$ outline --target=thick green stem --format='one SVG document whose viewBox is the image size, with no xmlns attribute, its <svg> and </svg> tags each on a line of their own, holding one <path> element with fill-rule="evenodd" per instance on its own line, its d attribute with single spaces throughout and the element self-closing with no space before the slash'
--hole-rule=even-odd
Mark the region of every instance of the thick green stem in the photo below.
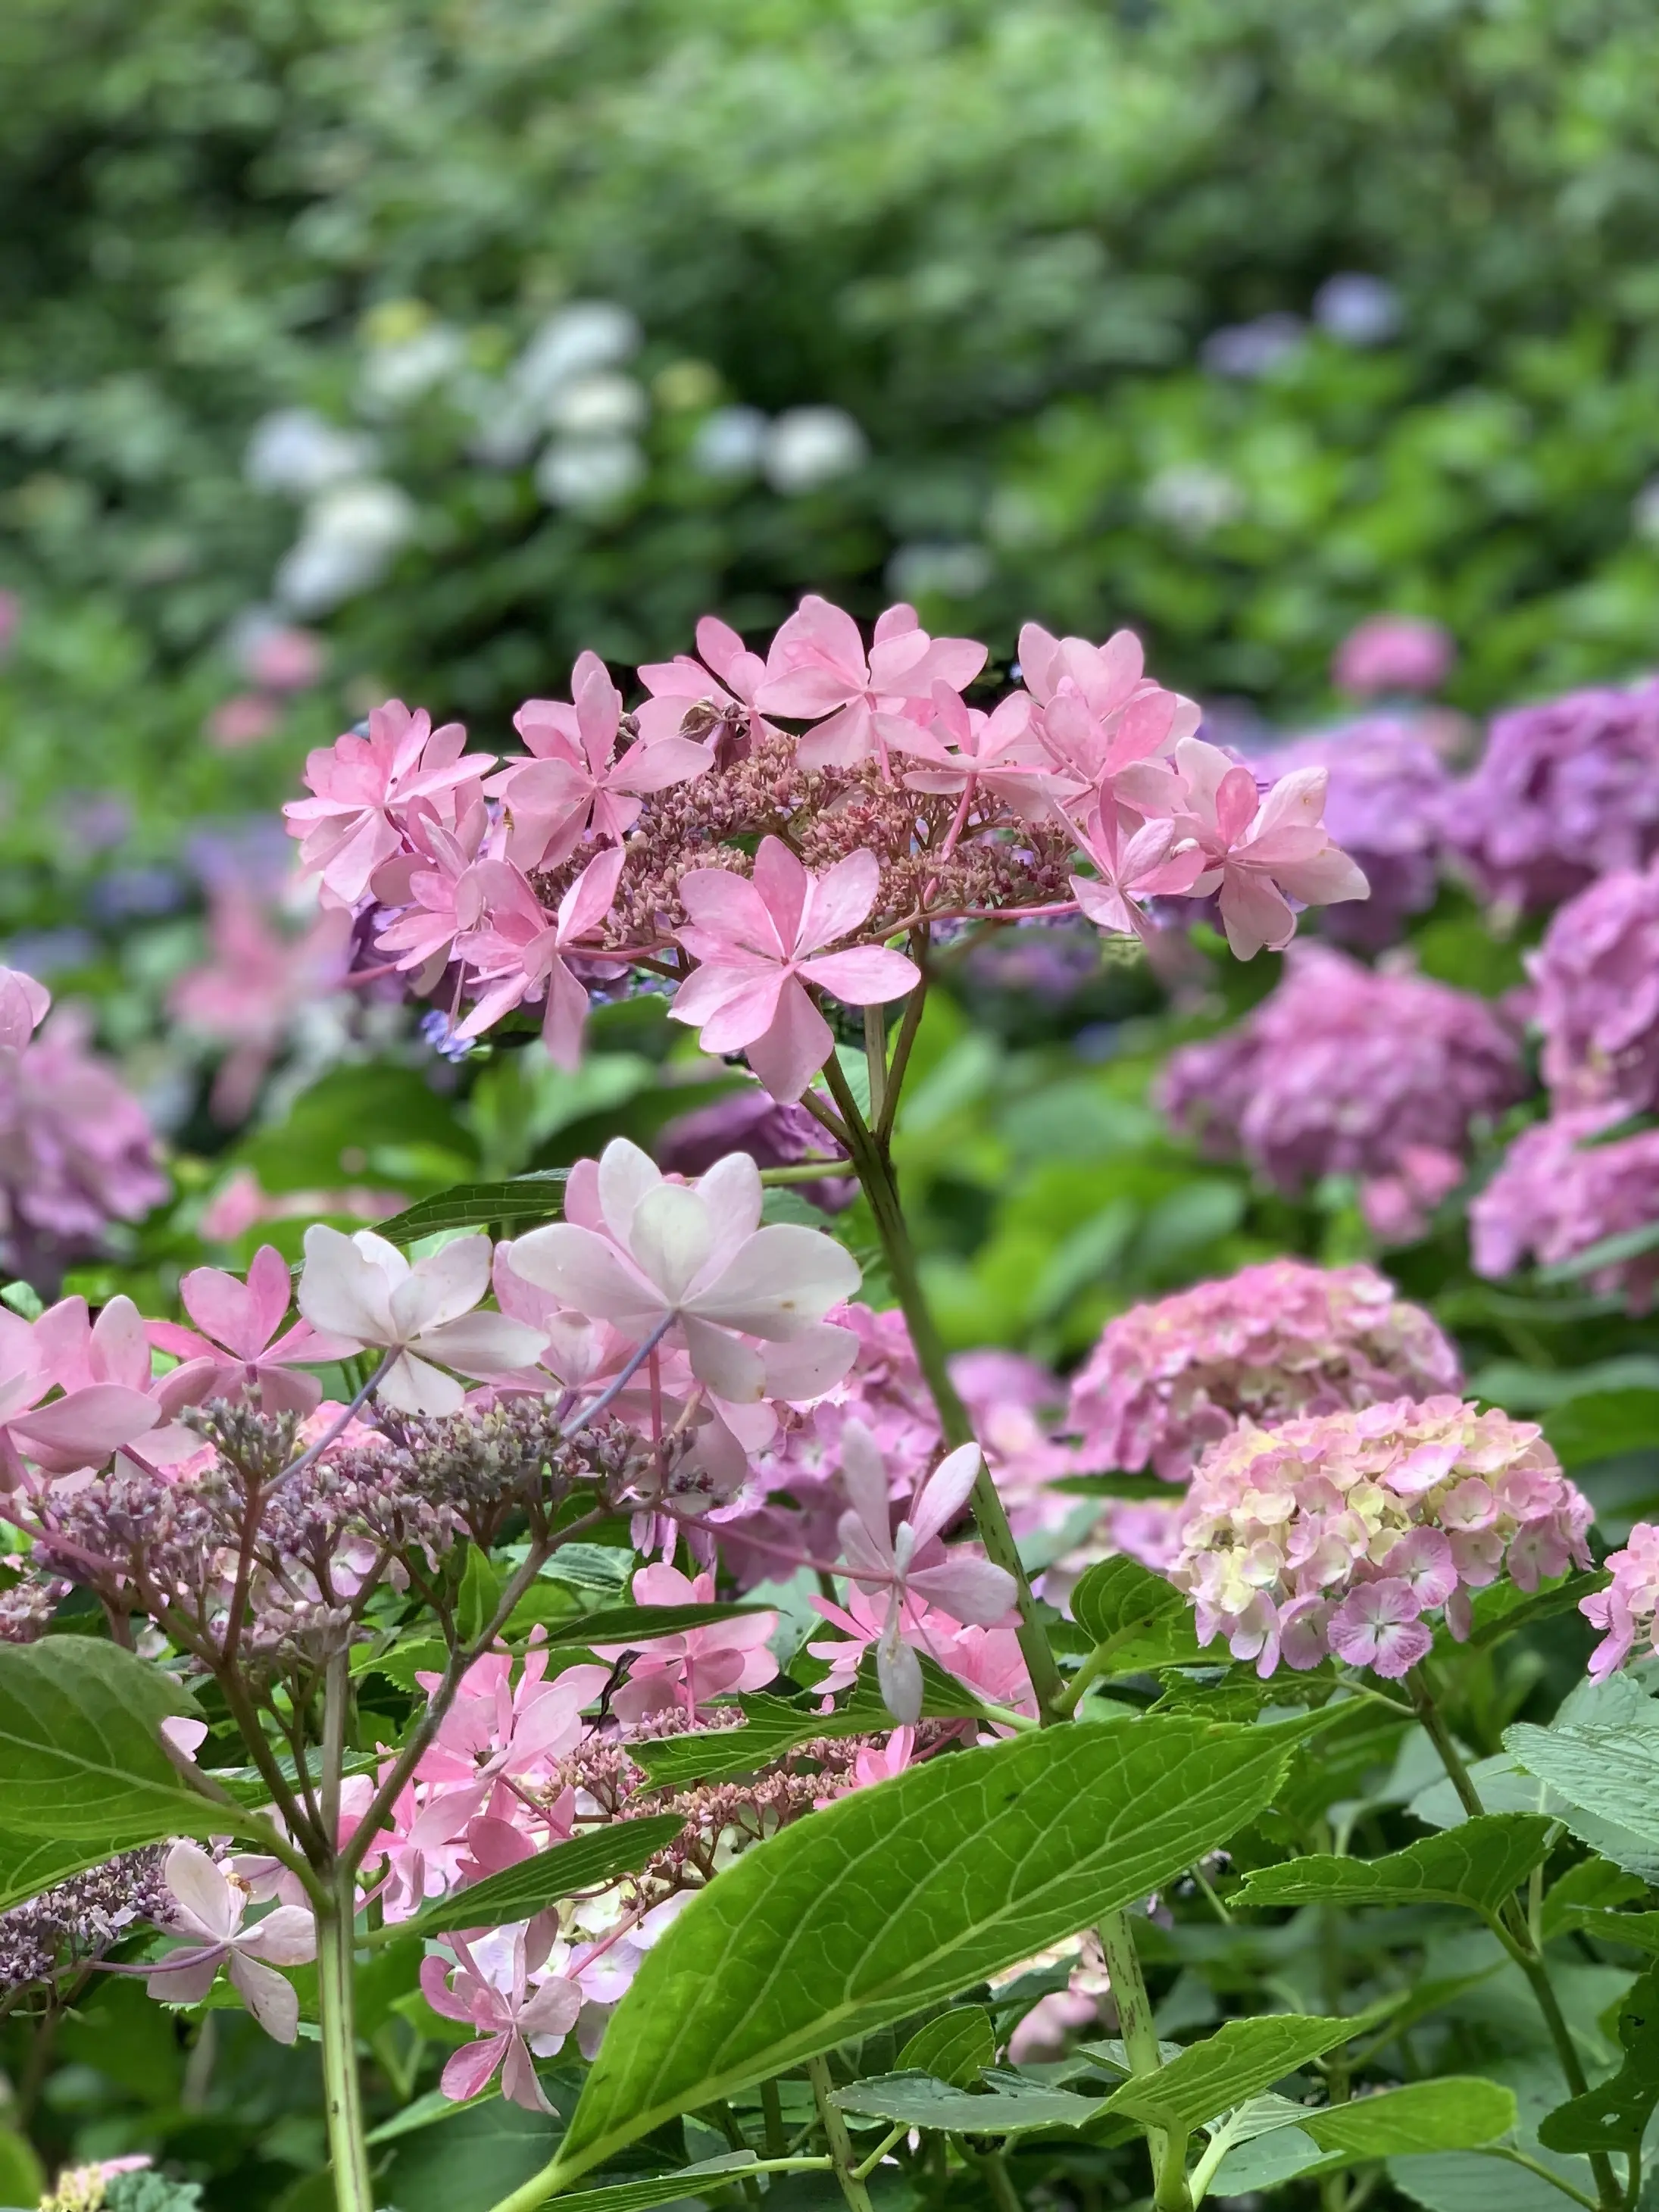
<svg viewBox="0 0 1659 2212">
<path fill-rule="evenodd" d="M 1529 1983 L 1571 2096 L 1586 2094 L 1588 2085 L 1581 2059 L 1553 1986 L 1546 1962 L 1534 1942 L 1527 1914 L 1511 1897 L 1500 1917 L 1497 1932 Z M 1466 1812 L 1472 1817 L 1482 1816 L 1486 1808 L 1439 1710 L 1422 1668 L 1413 1668 L 1407 1681 L 1419 1717 Z M 1607 2153 L 1595 2151 L 1589 2155 L 1602 2212 L 1619 2212 L 1623 2195 Z"/>
<path fill-rule="evenodd" d="M 872 1212 L 921 1373 L 935 1403 L 945 1443 L 953 1448 L 975 1440 L 970 1419 L 949 1374 L 947 1356 L 923 1287 L 890 1158 L 872 1133 L 836 1060 L 830 1060 L 824 1073 L 849 1138 L 849 1150 Z M 969 1500 L 975 1523 L 988 1557 L 1013 1577 L 1019 1620 L 1018 1639 L 1043 1723 L 1064 1717 L 1065 1686 L 1041 1620 L 1014 1536 L 989 1470 L 982 1463 Z"/>
<path fill-rule="evenodd" d="M 1163 2063 L 1151 2004 L 1127 1915 L 1121 1911 L 1102 1917 L 1097 1928 L 1130 2073 L 1139 2075 L 1156 2073 Z M 1189 2212 L 1190 2200 L 1185 2172 L 1186 2138 L 1174 2139 L 1163 2130 L 1148 2129 L 1148 2140 L 1154 2179 L 1154 2202 L 1158 2212 Z"/>
<path fill-rule="evenodd" d="M 337 2212 L 374 2212 L 374 2198 L 366 2144 L 356 2051 L 352 1881 L 345 1875 L 328 1910 L 318 1915 L 318 1983 L 326 2124 Z"/>
<path fill-rule="evenodd" d="M 832 2166 L 850 2212 L 873 2212 L 864 2181 L 856 2176 L 857 2157 L 841 2112 L 831 2100 L 832 2084 L 826 2060 L 820 2057 L 808 2061 L 806 2069 L 824 2132 Z"/>
</svg>

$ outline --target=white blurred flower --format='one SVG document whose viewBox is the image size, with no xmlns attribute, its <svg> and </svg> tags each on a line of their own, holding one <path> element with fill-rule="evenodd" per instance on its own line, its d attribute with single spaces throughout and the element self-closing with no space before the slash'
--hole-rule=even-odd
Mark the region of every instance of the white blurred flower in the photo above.
<svg viewBox="0 0 1659 2212">
<path fill-rule="evenodd" d="M 372 412 L 392 412 L 414 402 L 454 375 L 465 363 L 465 342 L 462 333 L 449 325 L 436 322 L 405 338 L 370 347 L 362 368 L 361 388 L 363 403 Z"/>
<path fill-rule="evenodd" d="M 314 499 L 307 509 L 301 537 L 279 566 L 275 580 L 276 597 L 288 611 L 299 615 L 319 614 L 378 581 L 394 554 L 412 532 L 416 518 L 414 504 L 399 487 L 380 479 L 362 478 L 334 486 Z"/>
<path fill-rule="evenodd" d="M 627 309 L 611 301 L 574 301 L 550 316 L 540 327 L 510 374 L 515 393 L 525 401 L 544 407 L 567 384 L 602 369 L 611 368 L 631 357 L 641 342 L 639 323 Z"/>
<path fill-rule="evenodd" d="M 1170 465 L 1154 475 L 1145 488 L 1142 502 L 1148 515 L 1188 537 L 1195 538 L 1241 517 L 1248 505 L 1243 488 L 1231 477 L 1202 463 L 1184 463 Z"/>
<path fill-rule="evenodd" d="M 645 458 L 635 442 L 626 437 L 557 441 L 544 452 L 535 471 L 536 487 L 545 501 L 552 506 L 585 511 L 609 507 L 622 499 L 640 482 L 646 471 Z"/>
<path fill-rule="evenodd" d="M 643 428 L 650 409 L 645 389 L 632 378 L 614 371 L 602 371 L 577 379 L 555 394 L 546 412 L 550 427 L 572 437 L 589 440 L 625 436 Z"/>
<path fill-rule="evenodd" d="M 765 441 L 764 467 L 773 489 L 786 495 L 807 492 L 859 468 L 868 457 L 867 441 L 857 422 L 845 410 L 831 406 L 811 406 L 787 410 L 771 424 Z"/>
<path fill-rule="evenodd" d="M 371 467 L 376 457 L 375 441 L 365 434 L 343 431 L 308 408 L 291 408 L 268 414 L 256 424 L 245 454 L 244 471 L 247 481 L 258 489 L 307 499 Z"/>
<path fill-rule="evenodd" d="M 1361 347 L 1380 344 L 1398 332 L 1402 319 L 1401 305 L 1395 289 L 1381 277 L 1358 272 L 1340 272 L 1322 283 L 1313 301 L 1314 319 L 1339 342 Z"/>
<path fill-rule="evenodd" d="M 969 599 L 985 588 L 994 574 L 994 562 L 986 547 L 971 542 L 917 543 L 899 547 L 890 561 L 886 574 L 887 584 L 896 599 L 907 601 L 928 595 Z"/>
<path fill-rule="evenodd" d="M 693 466 L 706 475 L 719 477 L 738 477 L 757 473 L 763 463 L 769 426 L 768 417 L 759 410 L 746 405 L 728 405 L 714 410 L 699 426 L 691 444 L 690 457 Z"/>
</svg>

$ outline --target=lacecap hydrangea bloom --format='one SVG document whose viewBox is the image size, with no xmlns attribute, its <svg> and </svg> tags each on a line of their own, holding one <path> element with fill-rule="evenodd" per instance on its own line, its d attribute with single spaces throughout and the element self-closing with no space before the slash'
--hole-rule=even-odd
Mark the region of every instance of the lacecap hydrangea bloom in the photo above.
<svg viewBox="0 0 1659 2212">
<path fill-rule="evenodd" d="M 1084 1462 L 1100 1469 L 1134 1472 L 1151 1467 L 1167 1481 L 1183 1481 L 1203 1451 L 1247 1419 L 1262 1425 L 1301 1414 L 1327 1414 L 1407 1396 L 1423 1399 L 1456 1389 L 1462 1379 L 1456 1350 L 1427 1312 L 1400 1297 L 1384 1277 L 1363 1264 L 1331 1270 L 1287 1256 L 1130 1309 L 1109 1321 L 1072 1387 L 1070 1425 L 1080 1434 Z"/>
<path fill-rule="evenodd" d="M 1446 817 L 1447 840 L 1487 897 L 1534 910 L 1555 906 L 1610 869 L 1639 868 L 1659 847 L 1659 680 L 1627 688 L 1590 688 L 1497 717 L 1479 765 L 1455 788 Z"/>
<path fill-rule="evenodd" d="M 1659 1639 L 1656 1639 L 1656 1614 L 1659 1614 L 1659 1527 L 1640 1522 L 1632 1528 L 1625 1547 L 1608 1554 L 1604 1564 L 1613 1577 L 1608 1586 L 1581 1599 L 1578 1609 L 1604 1636 L 1590 1657 L 1587 1668 L 1591 1680 L 1602 1680 L 1623 1665 L 1633 1652 L 1640 1658 L 1659 1652 Z"/>
<path fill-rule="evenodd" d="M 1536 990 L 1533 1017 L 1543 1038 L 1541 1069 L 1557 1106 L 1571 1109 L 1618 1103 L 1631 1111 L 1644 1111 L 1659 1103 L 1659 865 L 1641 872 L 1616 870 L 1571 899 L 1554 915 L 1540 945 L 1527 960 Z"/>
<path fill-rule="evenodd" d="M 1626 1117 L 1622 1105 L 1563 1113 L 1522 1132 L 1510 1148 L 1496 1174 L 1468 1208 L 1474 1271 L 1492 1279 L 1511 1274 L 1528 1256 L 1544 1266 L 1573 1259 L 1608 1237 L 1644 1227 L 1654 1219 L 1659 1188 L 1659 1130 L 1647 1129 L 1603 1143 L 1602 1134 Z M 1647 1310 L 1659 1277 L 1659 1252 L 1650 1250 L 1595 1267 L 1584 1278 L 1590 1290 L 1621 1296 L 1632 1313 Z"/>
<path fill-rule="evenodd" d="M 1587 1567 L 1591 1504 L 1565 1476 L 1538 1427 L 1445 1395 L 1294 1419 L 1265 1430 L 1244 1424 L 1206 1454 L 1194 1474 L 1182 1545 L 1170 1577 L 1194 1601 L 1200 1644 L 1224 1639 L 1235 1659 L 1253 1661 L 1264 1679 L 1281 1663 L 1305 1670 L 1328 1656 L 1398 1679 L 1429 1652 L 1436 1615 L 1458 1639 L 1469 1633 L 1473 1593 L 1506 1574 L 1525 1591 L 1573 1565 Z"/>
<path fill-rule="evenodd" d="M 1233 1030 L 1177 1049 L 1165 1066 L 1157 1096 L 1169 1119 L 1213 1157 L 1243 1158 L 1276 1188 L 1295 1194 L 1330 1174 L 1357 1177 L 1368 1219 L 1379 1235 L 1398 1241 L 1422 1233 L 1427 1211 L 1459 1182 L 1473 1129 L 1497 1118 L 1526 1087 L 1518 1041 L 1501 1013 L 1486 1001 L 1417 974 L 1373 970 L 1330 947 L 1306 942 L 1297 946 L 1277 988 Z"/>
</svg>

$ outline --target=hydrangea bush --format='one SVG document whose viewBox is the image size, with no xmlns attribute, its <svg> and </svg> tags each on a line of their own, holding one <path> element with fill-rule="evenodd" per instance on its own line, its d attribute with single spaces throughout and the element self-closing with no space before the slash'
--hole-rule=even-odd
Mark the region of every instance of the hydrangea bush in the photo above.
<svg viewBox="0 0 1659 2212">
<path fill-rule="evenodd" d="M 1388 2189 L 1435 2212 L 1469 2212 L 1513 2177 L 1600 2212 L 1629 2212 L 1644 2189 L 1649 1914 L 1622 1912 L 1658 1874 L 1640 1811 L 1659 1536 L 1639 1520 L 1607 1561 L 1589 1474 L 1608 1434 L 1639 1448 L 1653 1377 L 1634 1339 L 1596 1388 L 1527 1369 L 1539 1405 L 1507 1404 L 1491 1339 L 1602 1320 L 1647 1296 L 1644 877 L 1595 868 L 1532 958 L 1533 993 L 1502 1006 L 1389 954 L 1377 967 L 1297 933 L 1364 900 L 1367 878 L 1324 817 L 1340 751 L 1258 776 L 1146 670 L 1139 641 L 1021 634 L 1017 678 L 988 683 L 986 649 L 890 607 L 872 635 L 814 596 L 761 648 L 711 617 L 688 653 L 628 683 L 584 653 L 567 698 L 526 701 L 512 752 L 394 701 L 311 757 L 288 818 L 323 916 L 295 958 L 324 988 L 411 1002 L 438 1068 L 497 1104 L 529 1052 L 579 1086 L 605 1014 L 663 1001 L 723 1088 L 641 1143 L 618 1134 L 550 1168 L 439 1188 L 368 1228 L 321 1204 L 295 1247 L 175 1268 L 176 1297 L 9 1290 L 1 1318 L 0 2002 L 41 2053 L 106 2008 L 164 2007 L 190 2039 L 194 2097 L 222 2033 L 263 2039 L 319 2080 L 326 2153 L 295 2206 L 626 2212 L 678 2202 L 1066 2207 L 1271 2195 L 1347 2212 Z M 1295 1194 L 1347 1180 L 1401 1266 L 1238 1246 L 1229 1270 L 1109 1314 L 1073 1371 L 1003 1346 L 952 1351 L 918 1243 L 915 1137 L 949 1109 L 927 1010 L 981 945 L 1060 922 L 1188 991 L 1206 928 L 1217 961 L 1290 953 L 1253 1012 L 1171 1057 L 1164 1108 L 1296 1224 Z M 0 1188 L 82 1197 L 89 1237 L 150 1204 L 161 1169 L 139 1109 L 95 1061 Z M 1527 1283 L 1483 1294 L 1471 1368 L 1425 1235 L 1436 1208 L 1485 1176 L 1470 1207 L 1478 1267 L 1512 1277 L 1523 1250 L 1584 1276 L 1558 1317 Z M 179 2158 L 112 2136 L 43 2202 L 183 2212 Z M 5 1075 L 21 1098 L 56 1095 L 44 992 L 0 975 Z M 1434 682 L 1444 641 L 1401 625 L 1359 641 L 1345 678 L 1358 693 Z M 237 1017 L 231 959 L 223 992 L 194 991 L 255 1087 L 272 1032 Z M 216 1227 L 252 1242 L 261 1215 L 225 1187 Z M 1547 1103 L 1529 1097 L 1527 1021 L 1541 1031 Z"/>
</svg>

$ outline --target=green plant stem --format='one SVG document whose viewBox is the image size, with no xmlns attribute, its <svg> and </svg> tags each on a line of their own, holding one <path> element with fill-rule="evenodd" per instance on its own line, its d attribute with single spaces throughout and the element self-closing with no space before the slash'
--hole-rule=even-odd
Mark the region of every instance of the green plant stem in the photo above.
<svg viewBox="0 0 1659 2212">
<path fill-rule="evenodd" d="M 890 2130 L 854 2170 L 854 2178 L 861 2181 L 869 2175 L 900 2140 L 910 2131 L 908 2123 L 901 2123 Z"/>
<path fill-rule="evenodd" d="M 842 2113 L 831 2100 L 832 2084 L 826 2059 L 819 2056 L 808 2061 L 806 2069 L 828 2145 L 830 2162 L 850 2212 L 873 2212 L 864 2182 L 857 2177 L 855 2153 Z"/>
<path fill-rule="evenodd" d="M 1587 2094 L 1588 2084 L 1583 2065 L 1525 1912 L 1510 1899 L 1494 1929 L 1531 1986 L 1571 2096 Z M 1486 1809 L 1466 1765 L 1437 1707 L 1423 1668 L 1418 1667 L 1407 1678 L 1416 1711 L 1468 1815 L 1481 1817 Z M 1624 2194 L 1605 2151 L 1589 2154 L 1601 2212 L 1619 2212 Z"/>
<path fill-rule="evenodd" d="M 490 2208 L 490 2212 L 534 2212 L 566 2184 L 566 2177 L 559 2172 L 556 2159 Z M 817 2154 L 761 2159 L 734 2171 L 732 2179 L 766 2176 L 774 2173 L 832 2171 L 833 2162 L 830 2157 Z M 714 2177 L 708 2177 L 708 2186 L 714 2186 Z"/>
<path fill-rule="evenodd" d="M 769 2159 L 783 2155 L 786 2139 L 778 2082 L 775 2076 L 763 2082 L 760 2090 L 766 2153 Z"/>
<path fill-rule="evenodd" d="M 947 1356 L 923 1287 L 890 1158 L 871 1133 L 836 1060 L 830 1058 L 824 1075 L 848 1135 L 849 1150 L 871 1209 L 921 1372 L 933 1399 L 945 1443 L 952 1448 L 975 1441 L 971 1421 L 950 1376 Z M 988 1557 L 1013 1577 L 1020 1622 L 1018 1639 L 1043 1723 L 1064 1717 L 1064 1682 L 1042 1624 L 1017 1544 L 990 1472 L 982 1462 L 969 1503 Z"/>
<path fill-rule="evenodd" d="M 1024 2207 L 1009 2172 L 1006 2154 L 1000 2151 L 994 2151 L 986 2154 L 981 2161 L 981 2167 L 986 2177 L 993 2201 L 1000 2212 L 1024 2212 Z"/>
<path fill-rule="evenodd" d="M 1486 2146 L 1481 2148 L 1478 2154 L 1499 2159 L 1516 2166 L 1541 2179 L 1589 2212 L 1601 2212 L 1597 2200 L 1574 2187 L 1558 2172 L 1526 2154 L 1507 2146 Z"/>
<path fill-rule="evenodd" d="M 1151 2004 L 1127 1915 L 1121 1911 L 1103 1916 L 1097 1927 L 1125 2051 L 1132 2075 L 1157 2073 L 1163 2063 Z M 1185 2173 L 1185 2137 L 1176 2142 L 1164 2130 L 1148 2128 L 1148 2142 L 1154 2178 L 1154 2202 L 1158 2212 L 1188 2212 L 1190 2199 Z"/>
<path fill-rule="evenodd" d="M 374 2197 L 367 2152 L 357 2060 L 355 2003 L 354 1905 L 352 1876 L 343 1873 L 328 1911 L 317 1915 L 318 1984 L 326 2123 L 337 2212 L 374 2212 Z"/>
</svg>

